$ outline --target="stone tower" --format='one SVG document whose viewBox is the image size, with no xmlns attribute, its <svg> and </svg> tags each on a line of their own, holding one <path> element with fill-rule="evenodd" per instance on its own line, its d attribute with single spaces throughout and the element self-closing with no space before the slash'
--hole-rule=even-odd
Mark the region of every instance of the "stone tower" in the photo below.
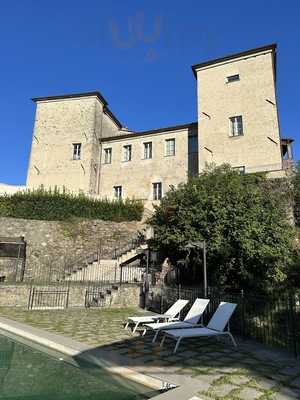
<svg viewBox="0 0 300 400">
<path fill-rule="evenodd" d="M 199 168 L 201 173 L 207 162 L 216 164 L 227 163 L 236 168 L 242 173 L 261 171 L 274 171 L 282 169 L 282 160 L 276 97 L 276 45 L 270 45 L 198 64 L 192 67 L 197 80 L 198 108 Z"/>
<path fill-rule="evenodd" d="M 107 103 L 98 91 L 80 94 L 36 98 L 32 100 L 36 103 L 36 116 L 34 125 L 32 145 L 27 180 L 27 188 L 37 188 L 41 187 L 65 189 L 75 193 L 83 192 L 97 195 L 99 183 L 100 154 L 101 138 L 114 135 L 121 129 L 121 125 L 107 107 Z"/>
</svg>

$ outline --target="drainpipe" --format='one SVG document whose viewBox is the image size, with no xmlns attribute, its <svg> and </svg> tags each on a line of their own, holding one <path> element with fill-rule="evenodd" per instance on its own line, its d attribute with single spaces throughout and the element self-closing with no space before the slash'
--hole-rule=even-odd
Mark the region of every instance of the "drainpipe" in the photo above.
<svg viewBox="0 0 300 400">
<path fill-rule="evenodd" d="M 102 140 L 101 142 L 102 137 L 103 119 L 103 109 L 102 107 L 101 121 L 100 126 L 99 139 L 99 158 L 97 178 L 97 193 L 99 196 L 100 192 L 100 185 L 101 177 L 100 179 L 101 172 L 102 154 Z"/>
</svg>

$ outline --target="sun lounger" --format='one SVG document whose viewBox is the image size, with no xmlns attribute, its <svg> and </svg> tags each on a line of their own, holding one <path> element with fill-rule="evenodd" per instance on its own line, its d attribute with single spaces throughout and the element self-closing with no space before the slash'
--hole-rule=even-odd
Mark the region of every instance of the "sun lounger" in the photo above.
<svg viewBox="0 0 300 400">
<path fill-rule="evenodd" d="M 136 330 L 139 325 L 147 323 L 155 322 L 159 320 L 170 321 L 178 320 L 178 315 L 187 304 L 188 300 L 179 299 L 163 314 L 157 314 L 142 316 L 128 317 L 125 327 L 126 330 L 131 322 L 132 323 L 135 324 L 133 331 L 134 334 Z"/>
<path fill-rule="evenodd" d="M 230 338 L 235 346 L 237 345 L 229 329 L 229 322 L 230 318 L 236 307 L 236 304 L 231 303 L 221 302 L 218 307 L 208 324 L 207 327 L 193 328 L 185 329 L 181 329 L 163 330 L 164 335 L 161 342 L 161 348 L 167 336 L 176 340 L 176 344 L 173 352 L 175 354 L 182 339 L 197 337 L 214 337 L 226 335 Z M 227 327 L 227 330 L 224 329 Z"/>
<path fill-rule="evenodd" d="M 146 324 L 143 334 L 144 336 L 148 329 L 156 331 L 152 341 L 153 344 L 156 340 L 158 335 L 161 330 L 189 328 L 203 326 L 203 314 L 209 302 L 209 299 L 205 299 L 197 298 L 189 311 L 183 321 L 158 322 L 156 323 Z"/>
</svg>

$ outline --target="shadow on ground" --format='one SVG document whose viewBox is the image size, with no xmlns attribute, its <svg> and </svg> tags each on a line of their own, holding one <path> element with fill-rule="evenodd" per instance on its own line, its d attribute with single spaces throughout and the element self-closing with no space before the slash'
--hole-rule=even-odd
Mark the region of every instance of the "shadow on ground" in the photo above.
<svg viewBox="0 0 300 400">
<path fill-rule="evenodd" d="M 245 400 L 266 399 L 282 400 L 287 399 L 300 399 L 300 362 L 289 354 L 281 352 L 239 339 L 239 345 L 237 349 L 233 348 L 229 341 L 221 341 L 214 338 L 194 338 L 183 341 L 176 354 L 172 354 L 175 343 L 171 338 L 166 340 L 162 349 L 159 344 L 160 340 L 152 345 L 152 334 L 150 333 L 145 336 L 136 336 L 107 345 L 98 346 L 86 352 L 85 356 L 97 355 L 101 351 L 108 352 L 114 361 L 125 366 L 133 368 L 139 372 L 166 380 L 173 383 L 184 382 L 184 378 L 192 378 L 199 381 L 199 388 L 196 393 L 203 399 L 241 399 Z"/>
</svg>

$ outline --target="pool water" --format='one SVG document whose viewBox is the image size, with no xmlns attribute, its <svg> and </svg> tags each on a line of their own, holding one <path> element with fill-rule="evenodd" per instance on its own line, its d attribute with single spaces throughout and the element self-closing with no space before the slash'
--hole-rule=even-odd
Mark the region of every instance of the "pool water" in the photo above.
<svg viewBox="0 0 300 400">
<path fill-rule="evenodd" d="M 147 399 L 157 394 L 150 389 L 118 376 L 112 375 L 105 371 L 105 370 L 83 361 L 70 363 L 12 339 L 0 334 L 0 399 L 19 400 L 110 400 L 138 400 Z"/>
</svg>

